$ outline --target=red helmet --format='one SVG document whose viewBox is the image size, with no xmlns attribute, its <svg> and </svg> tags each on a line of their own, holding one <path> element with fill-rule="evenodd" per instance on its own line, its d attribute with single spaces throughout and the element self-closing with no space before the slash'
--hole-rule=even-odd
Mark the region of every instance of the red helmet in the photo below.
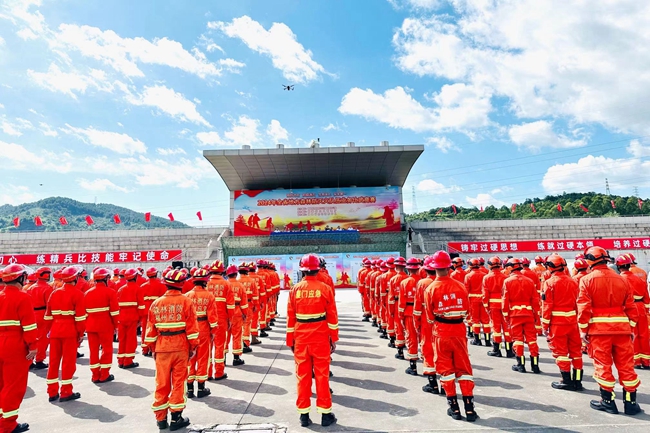
<svg viewBox="0 0 650 433">
<path fill-rule="evenodd" d="M 388 269 L 394 269 L 395 267 L 395 259 L 391 257 L 392 258 L 388 258 L 385 264 Z"/>
<path fill-rule="evenodd" d="M 540 256 L 538 256 L 540 255 L 536 256 L 534 260 L 536 264 L 539 264 L 544 263 L 544 259 Z"/>
<path fill-rule="evenodd" d="M 433 264 L 433 257 L 429 256 L 427 257 L 426 257 L 423 264 L 423 268 L 428 271 L 435 271 L 435 268 Z"/>
<path fill-rule="evenodd" d="M 467 263 L 470 268 L 478 268 L 482 265 L 480 265 L 480 260 L 477 258 L 471 258 L 473 259 L 469 259 Z"/>
<path fill-rule="evenodd" d="M 386 264 L 386 262 L 382 261 L 380 265 L 380 270 L 385 272 L 386 270 L 387 272 L 388 268 Z"/>
<path fill-rule="evenodd" d="M 201 268 L 197 268 L 192 275 L 194 279 L 194 281 L 200 281 L 207 282 L 209 279 L 209 272 Z"/>
<path fill-rule="evenodd" d="M 28 281 L 33 283 L 37 281 L 38 279 L 37 275 L 34 273 L 30 273 L 27 277 L 27 279 Z"/>
<path fill-rule="evenodd" d="M 110 276 L 110 270 L 105 268 L 99 268 L 93 271 L 93 277 L 94 281 L 107 280 Z"/>
<path fill-rule="evenodd" d="M 120 277 L 124 277 L 125 275 L 126 269 L 120 269 L 119 271 L 119 275 Z"/>
<path fill-rule="evenodd" d="M 603 262 L 605 263 L 609 261 L 610 257 L 607 251 L 601 247 L 595 246 L 589 248 L 585 250 L 584 255 L 585 255 L 585 259 L 590 267 Z"/>
<path fill-rule="evenodd" d="M 559 269 L 564 267 L 566 263 L 564 259 L 560 256 L 555 254 L 553 254 L 548 257 L 547 256 L 547 260 L 545 264 L 546 266 L 552 269 Z"/>
<path fill-rule="evenodd" d="M 318 257 L 314 254 L 307 254 L 302 257 L 299 264 L 300 268 L 300 271 L 306 272 L 307 271 L 316 271 L 320 269 L 320 261 Z"/>
<path fill-rule="evenodd" d="M 478 258 L 481 266 L 483 266 L 485 263 L 485 259 L 482 257 L 480 257 Z"/>
<path fill-rule="evenodd" d="M 22 276 L 28 274 L 28 269 L 24 265 L 20 264 L 11 264 L 4 268 L 2 272 L 2 282 L 9 283 L 18 280 Z"/>
<path fill-rule="evenodd" d="M 365 267 L 366 266 L 370 263 L 370 260 L 367 258 L 369 257 L 365 257 L 362 259 L 362 263 Z"/>
<path fill-rule="evenodd" d="M 67 283 L 75 281 L 78 277 L 82 270 L 82 268 L 75 266 L 68 266 L 60 271 L 60 278 L 63 282 Z"/>
<path fill-rule="evenodd" d="M 41 267 L 36 270 L 35 275 L 36 275 L 38 279 L 45 280 L 49 280 L 50 276 L 52 272 L 51 268 L 47 267 Z"/>
<path fill-rule="evenodd" d="M 515 270 L 520 270 L 522 269 L 522 265 L 520 259 L 516 258 L 512 258 L 508 260 L 506 264 L 506 267 L 512 267 L 514 271 Z"/>
<path fill-rule="evenodd" d="M 617 257 L 615 262 L 616 266 L 621 266 L 630 265 L 632 264 L 632 260 L 629 254 L 622 254 L 624 255 L 620 255 Z"/>
<path fill-rule="evenodd" d="M 83 269 L 80 274 L 81 277 L 87 277 L 88 275 L 87 270 L 85 269 Z"/>
<path fill-rule="evenodd" d="M 636 258 L 633 253 L 628 253 L 628 255 L 632 261 L 633 265 L 634 264 L 638 263 L 636 262 Z"/>
<path fill-rule="evenodd" d="M 416 270 L 420 268 L 421 266 L 421 262 L 418 258 L 414 257 L 412 257 L 407 260 L 406 269 Z"/>
<path fill-rule="evenodd" d="M 118 276 L 120 274 L 120 270 L 119 268 L 115 268 L 113 271 L 113 275 Z"/>
<path fill-rule="evenodd" d="M 575 257 L 576 260 L 580 259 L 584 259 L 585 258 L 584 254 L 580 253 L 578 254 L 576 254 Z"/>
<path fill-rule="evenodd" d="M 146 270 L 146 276 L 152 278 L 157 276 L 158 275 L 158 271 L 155 267 L 151 267 Z"/>
<path fill-rule="evenodd" d="M 256 262 L 251 262 L 247 264 L 249 265 L 248 266 L 249 272 L 255 272 L 257 271 L 257 267 L 255 263 Z"/>
<path fill-rule="evenodd" d="M 190 270 L 190 275 L 194 275 L 194 273 L 198 268 L 199 267 L 193 266 Z"/>
<path fill-rule="evenodd" d="M 588 265 L 585 259 L 583 258 L 578 258 L 574 263 L 574 267 L 578 270 L 583 270 L 588 268 Z"/>
<path fill-rule="evenodd" d="M 490 258 L 487 263 L 490 268 L 500 268 L 502 263 L 501 259 L 497 256 L 494 256 Z"/>
<path fill-rule="evenodd" d="M 406 267 L 406 259 L 403 257 L 398 257 L 394 262 L 395 266 L 404 267 Z"/>
<path fill-rule="evenodd" d="M 244 271 L 248 272 L 249 268 L 247 263 L 246 262 L 242 262 L 238 267 L 239 272 L 240 271 Z"/>
<path fill-rule="evenodd" d="M 188 276 L 183 270 L 177 269 L 173 269 L 169 271 L 164 275 L 164 283 L 169 286 L 176 288 L 182 288 Z"/>
<path fill-rule="evenodd" d="M 452 260 L 452 264 L 456 267 L 462 267 L 462 266 L 464 263 L 463 259 L 459 257 L 457 257 Z"/>
<path fill-rule="evenodd" d="M 452 266 L 452 262 L 450 257 L 448 253 L 444 251 L 436 251 L 431 258 L 432 262 L 431 264 L 433 268 L 438 269 L 447 269 Z"/>
<path fill-rule="evenodd" d="M 235 265 L 231 265 L 227 267 L 226 273 L 228 276 L 239 273 L 238 272 L 238 267 Z"/>
<path fill-rule="evenodd" d="M 134 280 L 137 278 L 138 274 L 138 273 L 137 269 L 133 268 L 130 268 L 125 271 L 124 276 L 128 281 Z"/>
<path fill-rule="evenodd" d="M 209 271 L 211 273 L 222 273 L 226 270 L 225 269 L 223 262 L 219 260 L 215 260 L 210 266 Z"/>
<path fill-rule="evenodd" d="M 522 259 L 521 257 L 521 261 L 522 265 L 530 265 L 530 261 L 527 257 L 523 257 Z"/>
<path fill-rule="evenodd" d="M 366 258 L 362 263 L 363 266 L 366 267 L 370 267 L 372 266 L 372 262 Z"/>
</svg>

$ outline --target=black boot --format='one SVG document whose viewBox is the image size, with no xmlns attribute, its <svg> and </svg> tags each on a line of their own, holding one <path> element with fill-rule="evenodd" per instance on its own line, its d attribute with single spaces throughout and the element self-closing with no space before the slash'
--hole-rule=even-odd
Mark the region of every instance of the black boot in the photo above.
<svg viewBox="0 0 650 433">
<path fill-rule="evenodd" d="M 167 419 L 162 420 L 158 421 L 157 422 L 157 426 L 159 430 L 165 430 L 169 428 L 169 425 Z"/>
<path fill-rule="evenodd" d="M 542 373 L 541 372 L 539 366 L 539 356 L 530 356 L 531 365 L 531 369 L 533 373 L 538 374 Z"/>
<path fill-rule="evenodd" d="M 382 329 L 382 336 L 381 334 L 380 338 L 385 339 L 389 339 L 389 337 L 388 337 L 386 329 Z"/>
<path fill-rule="evenodd" d="M 205 387 L 205 383 L 204 382 L 200 382 L 199 381 L 198 386 L 197 398 L 202 398 L 206 397 L 211 394 L 211 393 L 210 389 Z"/>
<path fill-rule="evenodd" d="M 38 361 L 40 362 L 36 362 L 33 364 L 33 368 L 37 370 L 46 369 L 48 368 L 48 364 L 47 364 L 42 361 Z"/>
<path fill-rule="evenodd" d="M 482 345 L 479 334 L 474 334 L 473 340 L 471 341 L 470 342 L 471 345 L 480 346 Z"/>
<path fill-rule="evenodd" d="M 249 345 L 244 345 L 243 350 L 242 348 L 243 353 L 249 353 L 253 352 L 253 349 L 248 346 Z"/>
<path fill-rule="evenodd" d="M 237 366 L 244 365 L 245 363 L 245 361 L 240 358 L 239 355 L 234 355 L 233 366 Z"/>
<path fill-rule="evenodd" d="M 493 346 L 493 350 L 488 352 L 487 353 L 488 356 L 495 357 L 502 357 L 502 354 L 500 348 L 500 344 L 498 343 L 493 343 L 492 346 Z"/>
<path fill-rule="evenodd" d="M 436 379 L 436 375 L 435 374 L 433 375 L 427 376 L 428 380 L 428 384 L 422 387 L 422 390 L 425 392 L 435 394 L 437 395 L 440 394 L 440 390 Z"/>
<path fill-rule="evenodd" d="M 59 398 L 59 402 L 64 402 L 76 400 L 80 398 L 81 396 L 79 392 L 75 392 L 68 396 Z"/>
<path fill-rule="evenodd" d="M 186 418 L 182 417 L 182 411 L 180 412 L 172 412 L 171 416 L 172 420 L 170 424 L 169 429 L 172 431 L 178 430 L 187 426 L 191 423 L 190 422 L 189 418 Z"/>
<path fill-rule="evenodd" d="M 378 324 L 378 330 L 377 328 L 376 332 L 381 334 L 382 332 L 383 334 L 383 329 L 381 325 L 382 324 Z"/>
<path fill-rule="evenodd" d="M 376 319 L 372 319 L 372 325 L 370 326 L 374 327 L 378 327 L 378 324 Z"/>
<path fill-rule="evenodd" d="M 575 386 L 571 376 L 571 372 L 565 372 L 561 371 L 562 380 L 558 382 L 552 382 L 551 386 L 555 389 L 564 390 L 575 390 Z"/>
<path fill-rule="evenodd" d="M 195 398 L 195 395 L 194 382 L 187 382 L 187 398 Z"/>
<path fill-rule="evenodd" d="M 526 357 L 522 356 L 521 357 L 517 357 L 517 364 L 512 366 L 512 370 L 518 372 L 522 373 L 526 373 L 525 364 L 525 358 Z"/>
<path fill-rule="evenodd" d="M 390 342 L 389 340 L 388 347 L 391 348 L 395 348 L 396 346 L 395 347 L 395 342 L 396 338 L 394 337 L 390 337 Z"/>
<path fill-rule="evenodd" d="M 322 414 L 321 426 L 326 427 L 336 423 L 337 419 L 333 413 L 328 413 L 330 414 Z"/>
<path fill-rule="evenodd" d="M 464 407 L 467 421 L 470 422 L 475 422 L 479 417 L 475 410 L 473 400 L 474 396 L 466 396 L 468 397 L 463 396 Z"/>
<path fill-rule="evenodd" d="M 407 374 L 416 376 L 418 375 L 417 370 L 417 365 L 416 361 L 412 360 L 410 360 L 410 365 L 405 371 Z"/>
<path fill-rule="evenodd" d="M 370 317 L 366 316 L 364 316 L 362 320 L 362 322 L 370 322 Z"/>
<path fill-rule="evenodd" d="M 449 407 L 447 411 L 447 414 L 456 420 L 461 420 L 462 418 L 459 406 L 456 395 L 452 397 L 448 397 L 447 400 Z"/>
<path fill-rule="evenodd" d="M 615 402 L 613 398 L 613 392 L 600 388 L 601 400 L 590 400 L 590 407 L 595 410 L 602 411 L 612 414 L 617 414 L 619 413 Z"/>
<path fill-rule="evenodd" d="M 486 333 L 485 332 L 484 337 L 485 346 L 488 347 L 492 344 L 491 341 L 491 335 L 490 333 Z"/>
<path fill-rule="evenodd" d="M 627 415 L 635 415 L 639 413 L 643 412 L 639 405 L 637 404 L 636 399 L 636 391 L 630 392 L 624 390 L 624 413 Z"/>
<path fill-rule="evenodd" d="M 582 381 L 583 370 L 581 369 L 574 369 L 572 373 L 572 381 L 574 385 L 574 390 L 577 391 L 581 391 L 583 390 Z"/>
<path fill-rule="evenodd" d="M 268 337 L 268 335 L 263 328 L 259 333 L 259 336 L 262 337 Z"/>
<path fill-rule="evenodd" d="M 131 369 L 139 367 L 139 363 L 137 362 L 133 362 L 133 363 L 126 365 L 123 366 L 123 369 Z"/>
<path fill-rule="evenodd" d="M 301 414 L 300 417 L 300 423 L 302 427 L 307 427 L 311 425 L 312 423 L 312 422 L 308 413 L 304 414 Z"/>
<path fill-rule="evenodd" d="M 404 348 L 400 347 L 396 349 L 398 350 L 398 352 L 395 356 L 396 359 L 399 359 L 404 360 L 405 358 L 403 353 L 403 349 Z"/>
<path fill-rule="evenodd" d="M 505 343 L 506 351 L 506 357 L 509 358 L 515 358 L 516 356 L 512 348 L 512 342 L 507 342 Z"/>
<path fill-rule="evenodd" d="M 473 338 L 474 336 L 474 334 L 473 334 L 471 326 L 467 326 L 467 338 Z"/>
<path fill-rule="evenodd" d="M 20 433 L 25 432 L 29 430 L 29 424 L 27 423 L 18 423 L 15 428 L 10 432 L 13 433 Z"/>
<path fill-rule="evenodd" d="M 84 354 L 79 352 L 77 352 L 77 358 L 80 358 L 84 356 Z"/>
</svg>

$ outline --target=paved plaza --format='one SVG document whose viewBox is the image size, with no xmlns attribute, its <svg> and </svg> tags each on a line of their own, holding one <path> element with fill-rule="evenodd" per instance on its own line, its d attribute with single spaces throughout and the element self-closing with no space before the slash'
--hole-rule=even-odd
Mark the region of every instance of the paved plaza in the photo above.
<svg viewBox="0 0 650 433">
<path fill-rule="evenodd" d="M 558 379 L 558 372 L 544 340 L 540 338 L 542 375 L 520 374 L 509 370 L 514 360 L 489 358 L 486 354 L 489 348 L 469 346 L 476 384 L 475 399 L 479 420 L 475 423 L 453 420 L 446 415 L 446 398 L 424 393 L 420 389 L 427 382 L 423 376 L 414 377 L 403 373 L 409 363 L 394 358 L 394 352 L 368 323 L 360 322 L 359 294 L 352 290 L 337 291 L 340 328 L 340 340 L 332 365 L 333 409 L 339 424 L 323 429 L 314 404 L 311 415 L 314 424 L 307 429 L 300 428 L 295 407 L 295 379 L 292 353 L 284 344 L 286 293 L 281 294 L 280 319 L 268 338 L 245 357 L 246 365 L 237 368 L 227 367 L 228 380 L 208 383 L 213 395 L 203 399 L 189 401 L 185 413 L 195 425 L 274 423 L 291 431 L 340 431 L 397 432 L 493 430 L 515 431 L 596 432 L 618 429 L 628 432 L 650 432 L 650 415 L 643 414 L 633 417 L 600 413 L 589 409 L 589 400 L 599 396 L 598 387 L 591 377 L 593 369 L 588 359 L 585 368 L 584 391 L 580 393 L 552 390 L 550 382 Z M 114 368 L 115 382 L 98 385 L 91 383 L 88 365 L 88 349 L 84 343 L 82 350 L 87 356 L 79 360 L 73 387 L 83 396 L 80 400 L 66 403 L 48 403 L 44 371 L 30 373 L 29 387 L 20 411 L 20 421 L 29 423 L 33 432 L 42 433 L 84 432 L 99 433 L 133 432 L 154 433 L 158 431 L 151 408 L 154 385 L 154 360 L 137 355 L 140 368 L 129 370 Z M 639 371 L 642 383 L 638 396 L 639 405 L 650 413 L 650 371 Z M 621 390 L 619 386 L 616 391 L 619 408 L 622 413 Z M 232 354 L 226 360 L 232 364 Z"/>
</svg>

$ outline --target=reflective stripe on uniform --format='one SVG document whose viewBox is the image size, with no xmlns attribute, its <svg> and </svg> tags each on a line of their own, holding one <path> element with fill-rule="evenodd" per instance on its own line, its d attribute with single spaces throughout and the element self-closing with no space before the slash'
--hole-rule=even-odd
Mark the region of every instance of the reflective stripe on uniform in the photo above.
<svg viewBox="0 0 650 433">
<path fill-rule="evenodd" d="M 22 327 L 24 332 L 32 331 L 37 329 L 37 325 L 34 323 L 35 324 L 27 325 Z"/>
<path fill-rule="evenodd" d="M 328 325 L 329 329 L 334 330 L 338 329 L 339 327 L 338 323 L 336 324 L 329 324 L 328 322 Z"/>
<path fill-rule="evenodd" d="M 155 327 L 161 329 L 166 329 L 180 327 L 184 327 L 186 326 L 186 322 L 173 322 L 171 323 L 157 323 L 156 322 Z"/>
<path fill-rule="evenodd" d="M 120 302 L 117 304 L 121 307 L 137 306 L 137 302 Z"/>
<path fill-rule="evenodd" d="M 552 311 L 552 316 L 563 317 L 571 317 L 576 316 L 576 311 L 572 310 L 573 311 L 566 311 L 568 312 L 560 311 Z"/>
<path fill-rule="evenodd" d="M 18 416 L 19 410 L 17 409 L 12 411 L 2 413 L 2 418 L 7 419 L 13 417 Z"/>
<path fill-rule="evenodd" d="M 79 322 L 80 321 L 86 320 L 87 318 L 87 314 L 85 314 L 81 316 L 76 316 L 75 319 L 75 321 Z"/>
<path fill-rule="evenodd" d="M 0 321 L 0 326 L 20 326 L 20 321 L 16 320 L 3 320 L 5 321 Z"/>
<path fill-rule="evenodd" d="M 96 313 L 108 311 L 111 309 L 108 307 L 101 307 L 99 308 L 86 308 L 86 312 L 89 313 Z"/>
<path fill-rule="evenodd" d="M 630 322 L 627 316 L 617 316 L 615 317 L 592 317 L 589 321 L 589 323 L 630 323 Z"/>
<path fill-rule="evenodd" d="M 296 318 L 300 320 L 318 319 L 321 318 L 326 317 L 326 313 L 310 314 L 302 314 L 296 313 Z"/>
</svg>

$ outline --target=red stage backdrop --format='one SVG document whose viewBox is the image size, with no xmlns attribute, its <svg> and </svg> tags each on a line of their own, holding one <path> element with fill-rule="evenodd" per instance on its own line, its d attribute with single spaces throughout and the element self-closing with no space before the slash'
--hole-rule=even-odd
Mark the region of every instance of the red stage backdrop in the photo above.
<svg viewBox="0 0 650 433">
<path fill-rule="evenodd" d="M 593 246 L 599 246 L 608 250 L 631 249 L 650 249 L 650 238 L 607 238 L 609 239 L 548 240 L 512 241 L 451 242 L 447 243 L 449 252 L 468 253 L 501 253 L 524 252 L 542 252 L 583 251 L 587 248 Z"/>
<path fill-rule="evenodd" d="M 8 254 L 0 255 L 0 265 L 7 265 L 15 263 L 28 265 L 57 266 L 62 266 L 76 264 L 82 265 L 87 264 L 105 264 L 135 262 L 163 262 L 182 259 L 182 250 L 156 250 L 154 251 L 130 251 L 108 252 L 63 253 L 31 254 Z"/>
</svg>

